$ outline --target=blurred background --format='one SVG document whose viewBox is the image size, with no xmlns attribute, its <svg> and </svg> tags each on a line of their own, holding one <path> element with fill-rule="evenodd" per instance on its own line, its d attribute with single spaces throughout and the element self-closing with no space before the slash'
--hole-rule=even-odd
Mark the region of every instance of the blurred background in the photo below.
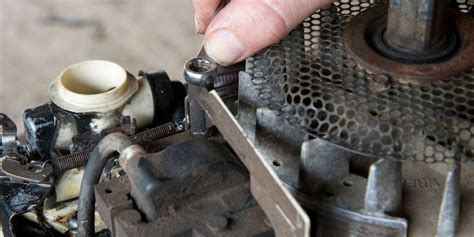
<svg viewBox="0 0 474 237">
<path fill-rule="evenodd" d="M 22 114 L 25 109 L 45 103 L 48 99 L 48 86 L 50 81 L 69 65 L 85 60 L 100 59 L 116 62 L 135 76 L 142 69 L 147 70 L 162 69 L 168 72 L 172 79 L 182 80 L 182 68 L 185 61 L 195 55 L 200 47 L 203 39 L 195 33 L 193 8 L 190 0 L 0 0 L 0 112 L 11 116 L 19 127 L 19 132 L 23 132 Z"/>
</svg>

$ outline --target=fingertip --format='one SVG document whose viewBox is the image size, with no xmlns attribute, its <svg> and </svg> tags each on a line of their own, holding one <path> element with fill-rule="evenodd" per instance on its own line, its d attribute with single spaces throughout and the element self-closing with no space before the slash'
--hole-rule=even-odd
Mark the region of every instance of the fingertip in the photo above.
<svg viewBox="0 0 474 237">
<path fill-rule="evenodd" d="M 232 1 L 223 9 L 222 9 L 206 29 L 204 45 L 209 56 L 222 65 L 229 65 L 243 60 L 256 52 L 272 43 L 277 42 L 286 32 L 287 27 L 280 17 L 259 1 L 254 4 L 247 2 Z"/>
<path fill-rule="evenodd" d="M 229 65 L 241 61 L 268 46 L 279 41 L 308 16 L 325 3 L 333 2 L 330 0 L 321 0 L 309 1 L 305 0 L 287 1 L 236 1 L 231 2 L 217 14 L 212 21 L 206 26 L 204 46 L 208 55 L 221 65 Z"/>
<path fill-rule="evenodd" d="M 226 66 L 237 62 L 242 60 L 246 52 L 246 48 L 244 44 L 238 39 L 234 33 L 225 28 L 218 30 L 214 31 L 206 36 L 204 44 L 205 49 L 208 55 L 219 64 Z"/>
<path fill-rule="evenodd" d="M 197 34 L 204 34 L 205 32 L 205 28 L 204 24 L 200 22 L 199 16 L 196 14 L 194 15 L 194 19 L 195 29 Z"/>
<path fill-rule="evenodd" d="M 195 24 L 196 32 L 200 34 L 204 34 L 208 26 L 214 17 L 216 12 L 216 10 L 220 3 L 220 0 L 193 0 L 193 5 L 195 12 Z"/>
<path fill-rule="evenodd" d="M 210 24 L 206 25 L 205 32 L 204 46 L 208 55 L 218 63 L 222 65 L 229 65 L 238 62 L 268 46 L 279 41 L 308 16 L 325 3 L 331 2 L 331 0 L 324 0 L 312 1 L 300 0 L 295 2 L 291 1 L 232 1 L 216 15 Z"/>
</svg>

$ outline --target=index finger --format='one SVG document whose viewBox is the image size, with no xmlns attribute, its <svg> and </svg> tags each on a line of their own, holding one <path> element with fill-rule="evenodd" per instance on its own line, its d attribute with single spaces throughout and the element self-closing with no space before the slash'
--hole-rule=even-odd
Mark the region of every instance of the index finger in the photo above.
<svg viewBox="0 0 474 237">
<path fill-rule="evenodd" d="M 193 5 L 195 12 L 195 24 L 197 33 L 202 34 L 204 33 L 212 20 L 216 14 L 216 11 L 221 2 L 220 0 L 193 0 Z"/>
</svg>

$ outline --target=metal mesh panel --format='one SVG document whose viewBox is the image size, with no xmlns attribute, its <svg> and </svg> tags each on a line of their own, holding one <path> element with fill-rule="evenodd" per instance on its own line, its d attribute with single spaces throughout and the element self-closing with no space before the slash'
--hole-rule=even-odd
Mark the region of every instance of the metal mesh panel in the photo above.
<svg viewBox="0 0 474 237">
<path fill-rule="evenodd" d="M 433 163 L 454 157 L 465 161 L 474 159 L 474 69 L 454 77 L 427 83 L 422 86 L 392 82 L 390 88 L 381 92 L 374 92 L 369 88 L 375 76 L 358 66 L 345 50 L 343 42 L 343 31 L 345 23 L 353 16 L 377 3 L 366 1 L 341 1 L 315 13 L 281 42 L 269 47 L 247 61 L 247 72 L 251 75 L 252 81 L 260 96 L 270 109 L 280 111 L 287 121 L 313 136 L 321 137 L 339 145 L 361 152 L 379 156 L 389 155 L 402 159 L 409 159 Z M 471 7 L 466 1 L 458 1 L 461 10 Z"/>
<path fill-rule="evenodd" d="M 468 13 L 469 11 L 473 11 L 474 0 L 456 0 L 456 3 L 459 10 L 464 13 Z"/>
</svg>

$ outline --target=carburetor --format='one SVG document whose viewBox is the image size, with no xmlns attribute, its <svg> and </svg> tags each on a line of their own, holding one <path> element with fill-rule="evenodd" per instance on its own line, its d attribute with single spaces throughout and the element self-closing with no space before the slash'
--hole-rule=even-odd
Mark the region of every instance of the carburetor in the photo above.
<svg viewBox="0 0 474 237">
<path fill-rule="evenodd" d="M 0 114 L 2 177 L 0 195 L 2 230 L 4 235 L 139 236 L 381 236 L 470 236 L 474 231 L 474 91 L 474 8 L 471 1 L 373 1 L 340 0 L 314 13 L 284 39 L 240 63 L 227 67 L 216 64 L 203 49 L 183 66 L 186 85 L 169 79 L 164 71 L 140 72 L 138 79 L 114 63 L 103 61 L 87 61 L 68 67 L 50 84 L 50 102 L 24 112 L 26 142 L 19 142 L 15 125 L 6 115 Z"/>
</svg>

